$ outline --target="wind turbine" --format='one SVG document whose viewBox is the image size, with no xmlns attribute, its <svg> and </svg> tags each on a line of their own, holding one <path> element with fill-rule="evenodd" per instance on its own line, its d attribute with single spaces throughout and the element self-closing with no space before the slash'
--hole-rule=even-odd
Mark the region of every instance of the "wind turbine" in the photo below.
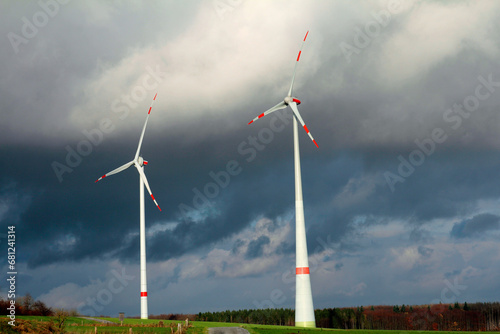
<svg viewBox="0 0 500 334">
<path fill-rule="evenodd" d="M 152 193 L 148 182 L 144 172 L 144 166 L 148 164 L 140 155 L 141 147 L 145 131 L 152 108 L 157 96 L 157 92 L 154 97 L 148 112 L 145 123 L 143 127 L 136 153 L 133 160 L 107 173 L 95 181 L 96 183 L 102 179 L 111 175 L 116 174 L 134 165 L 139 173 L 140 203 L 140 284 L 141 288 L 140 292 L 141 308 L 141 319 L 148 319 L 147 288 L 146 261 L 146 248 L 145 225 L 144 190 L 145 185 L 152 199 L 160 211 L 161 210 Z"/>
<path fill-rule="evenodd" d="M 302 189 L 298 132 L 297 119 L 315 145 L 319 147 L 304 122 L 296 106 L 302 102 L 292 95 L 293 86 L 298 62 L 299 62 L 302 48 L 306 40 L 309 30 L 304 38 L 296 60 L 290 88 L 286 97 L 279 103 L 258 116 L 248 123 L 249 124 L 260 118 L 277 110 L 284 109 L 289 105 L 293 113 L 294 153 L 295 187 L 296 227 L 296 290 L 295 313 L 295 326 L 300 327 L 315 327 L 315 319 L 311 288 L 306 237 L 304 210 L 302 194 Z"/>
</svg>

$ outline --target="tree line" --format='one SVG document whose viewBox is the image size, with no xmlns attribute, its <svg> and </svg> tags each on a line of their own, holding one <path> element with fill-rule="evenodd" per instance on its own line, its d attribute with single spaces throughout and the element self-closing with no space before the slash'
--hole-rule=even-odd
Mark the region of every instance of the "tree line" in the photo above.
<svg viewBox="0 0 500 334">
<path fill-rule="evenodd" d="M 28 293 L 24 296 L 18 297 L 15 304 L 15 315 L 26 315 L 47 316 L 51 316 L 55 314 L 54 310 L 41 301 L 35 299 Z M 9 313 L 8 307 L 10 306 L 10 300 L 0 298 L 0 315 L 8 315 Z"/>
<path fill-rule="evenodd" d="M 239 323 L 273 325 L 294 326 L 294 310 L 286 308 L 281 308 L 279 309 L 268 309 L 242 310 L 232 311 L 228 310 L 219 312 L 201 312 L 197 314 L 196 319 L 198 321 L 220 322 Z"/>
<path fill-rule="evenodd" d="M 496 302 L 490 303 L 461 303 L 452 304 L 444 304 L 409 306 L 405 305 L 356 307 L 344 308 L 328 308 L 315 310 L 316 323 L 317 327 L 327 328 L 352 329 L 397 330 L 403 330 L 482 331 L 500 330 L 500 303 Z M 197 313 L 196 320 L 203 321 L 261 324 L 268 325 L 280 325 L 293 326 L 295 314 L 294 309 L 266 309 L 211 312 Z"/>
</svg>

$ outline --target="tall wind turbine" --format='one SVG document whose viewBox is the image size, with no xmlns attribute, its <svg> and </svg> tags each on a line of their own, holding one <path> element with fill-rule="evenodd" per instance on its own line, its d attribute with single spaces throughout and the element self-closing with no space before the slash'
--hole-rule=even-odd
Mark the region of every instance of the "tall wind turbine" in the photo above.
<svg viewBox="0 0 500 334">
<path fill-rule="evenodd" d="M 141 319 L 148 319 L 147 287 L 146 262 L 146 248 L 145 225 L 144 191 L 144 187 L 145 185 L 152 199 L 160 211 L 161 210 L 152 193 L 148 182 L 144 172 L 144 166 L 148 164 L 140 155 L 141 147 L 145 131 L 152 108 L 157 96 L 157 92 L 154 97 L 148 112 L 145 123 L 143 127 L 136 153 L 133 160 L 109 172 L 98 179 L 94 182 L 97 182 L 106 177 L 120 172 L 128 168 L 133 165 L 135 166 L 139 174 L 140 204 L 140 282 L 141 288 L 140 292 L 141 308 Z"/>
<path fill-rule="evenodd" d="M 296 106 L 302 102 L 292 95 L 293 86 L 297 67 L 301 55 L 301 51 L 308 34 L 308 31 L 304 38 L 296 60 L 290 88 L 286 97 L 281 102 L 258 116 L 248 123 L 249 124 L 262 117 L 277 110 L 284 109 L 289 105 L 293 113 L 294 153 L 295 187 L 296 227 L 296 290 L 295 313 L 295 326 L 300 327 L 315 327 L 315 319 L 311 288 L 306 237 L 304 210 L 303 204 L 301 174 L 297 119 L 317 147 L 319 147 L 304 122 Z"/>
</svg>

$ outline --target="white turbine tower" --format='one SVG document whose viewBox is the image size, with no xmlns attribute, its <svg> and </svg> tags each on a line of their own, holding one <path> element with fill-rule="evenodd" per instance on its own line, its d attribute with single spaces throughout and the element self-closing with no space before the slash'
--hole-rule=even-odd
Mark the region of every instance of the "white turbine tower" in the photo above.
<svg viewBox="0 0 500 334">
<path fill-rule="evenodd" d="M 289 105 L 293 112 L 294 142 L 294 159 L 295 181 L 295 187 L 296 227 L 296 289 L 295 312 L 295 326 L 300 327 L 316 327 L 309 271 L 304 212 L 302 193 L 302 189 L 298 132 L 297 120 L 299 121 L 313 142 L 318 148 L 318 145 L 312 136 L 304 122 L 298 110 L 297 105 L 301 103 L 298 99 L 292 96 L 292 92 L 296 70 L 301 54 L 302 47 L 307 38 L 308 32 L 307 32 L 302 43 L 295 65 L 290 88 L 287 95 L 284 100 L 260 115 L 248 123 L 249 124 L 262 117 L 277 110 L 284 109 Z"/>
<path fill-rule="evenodd" d="M 97 182 L 106 177 L 120 172 L 128 168 L 133 165 L 135 166 L 139 174 L 140 200 L 140 282 L 141 288 L 140 292 L 141 308 L 141 319 L 148 319 L 147 288 L 146 261 L 146 248 L 145 225 L 144 193 L 144 187 L 145 185 L 152 199 L 160 211 L 161 210 L 152 193 L 144 172 L 144 166 L 149 163 L 140 156 L 140 152 L 143 139 L 148 120 L 154 103 L 156 99 L 157 94 L 155 94 L 147 115 L 145 123 L 143 127 L 138 146 L 135 156 L 133 160 L 109 172 L 98 179 L 94 182 Z"/>
</svg>

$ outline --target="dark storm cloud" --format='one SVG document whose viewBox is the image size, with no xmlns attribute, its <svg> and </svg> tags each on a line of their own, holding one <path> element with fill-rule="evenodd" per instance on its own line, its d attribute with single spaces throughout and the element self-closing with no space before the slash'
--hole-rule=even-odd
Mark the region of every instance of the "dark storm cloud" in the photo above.
<svg viewBox="0 0 500 334">
<path fill-rule="evenodd" d="M 33 195 L 22 216 L 20 227 L 28 246 L 25 253 L 31 266 L 36 266 L 63 261 L 79 261 L 119 255 L 120 259 L 137 261 L 138 237 L 126 237 L 138 231 L 137 176 L 135 170 L 130 169 L 94 185 L 96 177 L 130 159 L 130 154 L 122 147 L 128 147 L 134 150 L 135 140 L 130 141 L 96 147 L 93 153 L 59 183 L 50 166 L 52 157 L 60 155 L 58 150 L 31 150 L 18 155 L 15 150 L 4 150 L 4 155 L 10 157 L 9 163 L 3 162 L 4 178 L 17 181 L 20 189 L 29 186 Z M 241 162 L 242 174 L 234 177 L 228 187 L 221 190 L 220 195 L 212 202 L 218 213 L 207 217 L 202 222 L 194 222 L 187 219 L 181 220 L 174 229 L 155 234 L 148 243 L 148 252 L 153 260 L 162 260 L 181 255 L 211 244 L 241 230 L 253 219 L 263 214 L 271 218 L 280 215 L 293 207 L 293 183 L 288 180 L 292 177 L 291 157 L 287 164 L 271 160 L 272 146 L 268 146 L 251 164 L 237 153 L 236 145 L 231 145 L 234 152 L 233 158 Z M 153 138 L 146 138 L 144 144 L 145 156 L 150 161 L 146 173 L 154 193 L 163 210 L 162 214 L 156 211 L 146 198 L 148 222 L 175 220 L 181 217 L 178 206 L 183 203 L 191 204 L 194 196 L 193 188 L 202 189 L 207 182 L 214 182 L 209 176 L 210 171 L 218 172 L 225 167 L 227 161 L 213 158 L 215 152 L 226 140 L 208 142 L 196 149 L 175 149 L 161 145 Z M 188 163 L 193 155 L 206 163 L 200 165 Z M 168 151 L 168 155 L 156 154 L 150 160 L 146 154 L 152 152 Z M 293 252 L 293 244 L 283 249 Z M 276 227 L 268 224 L 267 230 L 272 231 Z M 33 173 L 32 165 L 40 166 Z M 276 199 L 271 202 L 264 194 Z M 112 156 L 112 160 L 105 160 L 104 156 Z M 268 172 L 266 163 L 273 167 Z M 177 177 L 167 177 L 176 173 Z"/>
<path fill-rule="evenodd" d="M 293 243 L 289 242 L 282 242 L 276 249 L 276 253 L 281 255 L 282 254 L 293 254 L 294 251 L 295 253 L 295 246 Z"/>
<path fill-rule="evenodd" d="M 451 236 L 455 238 L 466 238 L 482 236 L 486 236 L 489 231 L 494 231 L 500 229 L 500 216 L 484 213 L 475 216 L 471 218 L 455 224 L 454 225 L 450 233 Z"/>
<path fill-rule="evenodd" d="M 246 253 L 245 256 L 247 259 L 251 259 L 259 257 L 263 255 L 263 247 L 269 244 L 271 242 L 270 241 L 269 237 L 265 236 L 260 236 L 259 238 L 251 241 L 250 242 Z"/>
<path fill-rule="evenodd" d="M 20 188 L 29 186 L 33 195 L 20 220 L 20 227 L 30 250 L 25 253 L 29 258 L 30 265 L 37 266 L 63 261 L 79 261 L 118 255 L 123 261 L 138 260 L 138 237 L 128 235 L 138 232 L 137 174 L 132 168 L 95 184 L 94 180 L 100 175 L 130 160 L 136 145 L 135 138 L 126 142 L 115 143 L 108 141 L 99 146 L 75 168 L 72 173 L 65 174 L 63 182 L 59 183 L 51 168 L 52 158 L 61 155 L 60 148 L 54 150 L 40 149 L 18 153 L 13 149 L 2 152 L 11 159 L 2 166 L 4 171 L 3 177 L 18 182 Z M 282 196 L 281 191 L 286 184 L 292 191 L 293 186 L 280 171 L 269 176 L 262 161 L 249 165 L 237 151 L 236 145 L 230 145 L 234 153 L 233 158 L 240 162 L 244 173 L 265 176 L 248 182 L 240 174 L 232 178 L 228 187 L 220 190 L 220 195 L 211 201 L 213 209 L 220 212 L 195 222 L 183 216 L 179 208 L 182 203 L 193 206 L 194 188 L 203 191 L 204 185 L 215 181 L 209 176 L 210 171 L 218 172 L 226 167 L 227 160 L 219 158 L 217 152 L 226 140 L 207 142 L 197 147 L 186 149 L 162 144 L 160 139 L 150 136 L 144 142 L 144 156 L 150 161 L 146 174 L 156 198 L 163 209 L 161 213 L 156 211 L 147 198 L 146 204 L 149 227 L 155 222 L 180 220 L 176 227 L 154 235 L 148 244 L 152 260 L 163 260 L 193 251 L 222 239 L 244 228 L 250 221 L 263 213 L 271 217 L 279 215 L 290 207 L 293 196 Z M 277 198 L 271 203 L 263 196 L 264 191 Z M 191 164 L 192 155 L 204 164 Z M 263 157 L 273 153 L 268 151 L 258 153 Z M 269 187 L 269 179 L 274 179 L 275 187 Z M 267 224 L 266 230 L 272 231 L 275 226 Z M 40 166 L 32 174 L 32 165 Z M 153 154 L 147 152 L 166 152 L 166 154 Z M 76 143 L 69 143 L 74 148 Z M 108 155 L 113 159 L 105 159 Z"/>
<path fill-rule="evenodd" d="M 346 148 L 372 151 L 409 153 L 419 147 L 414 143 L 431 137 L 432 131 L 436 128 L 442 128 L 448 137 L 443 144 L 437 144 L 436 151 L 451 148 L 456 148 L 482 146 L 497 147 L 498 140 L 494 133 L 498 118 L 495 107 L 500 102 L 500 73 L 495 66 L 496 60 L 483 53 L 469 50 L 459 53 L 444 65 L 424 74 L 420 74 L 418 80 L 405 83 L 381 93 L 379 88 L 365 77 L 360 78 L 346 68 L 341 81 L 356 81 L 357 85 L 350 88 L 343 88 L 326 99 L 324 95 L 303 105 L 302 109 L 307 108 L 306 117 L 310 117 L 308 126 L 316 137 L 322 148 L 326 145 L 330 148 Z M 473 96 L 477 86 L 481 84 L 477 77 L 487 80 L 490 75 L 495 84 L 494 91 L 487 100 L 480 102 L 478 110 L 466 117 L 460 117 L 458 124 L 458 113 L 449 114 L 446 122 L 444 116 L 448 109 L 452 109 L 455 104 L 463 104 L 467 96 Z M 323 64 L 325 69 L 317 73 L 325 79 L 309 83 L 315 88 L 309 88 L 307 95 L 312 95 L 314 91 L 320 89 L 317 83 L 335 79 L 336 74 L 328 64 Z M 471 52 L 478 62 L 470 63 Z M 332 58 L 331 62 L 338 63 L 341 58 Z M 456 118 L 450 121 L 451 114 Z"/>
<path fill-rule="evenodd" d="M 344 157 L 344 162 L 322 168 L 303 168 L 304 186 L 307 221 L 309 225 L 308 240 L 311 254 L 322 249 L 318 240 L 325 240 L 325 235 L 335 242 L 341 240 L 344 234 L 353 230 L 351 223 L 355 217 L 365 215 L 381 216 L 390 219 L 396 218 L 419 224 L 435 217 L 447 218 L 462 214 L 472 207 L 478 193 L 488 196 L 497 196 L 497 183 L 485 182 L 480 178 L 495 178 L 497 162 L 492 162 L 477 170 L 476 179 L 463 182 L 478 159 L 484 161 L 484 157 L 476 156 L 471 159 L 458 159 L 461 168 L 450 174 L 438 173 L 454 163 L 448 159 L 441 159 L 437 156 L 413 176 L 394 194 L 389 191 L 381 178 L 371 193 L 349 206 L 334 207 L 331 211 L 333 198 L 343 190 L 345 179 L 359 177 L 357 170 L 364 168 L 360 159 Z M 263 214 L 271 218 L 293 208 L 293 195 L 283 195 L 293 190 L 291 163 L 283 165 L 266 155 L 255 160 L 255 164 L 240 164 L 244 169 L 241 174 L 233 178 L 230 185 L 220 193 L 213 203 L 214 213 L 200 221 L 181 220 L 176 227 L 153 235 L 148 244 L 148 252 L 153 260 L 159 261 L 191 252 L 214 243 L 243 229 L 253 217 Z M 121 259 L 137 261 L 138 238 L 134 237 L 127 244 L 119 241 L 128 233 L 137 231 L 138 214 L 136 177 L 134 169 L 109 178 L 105 183 L 94 185 L 89 176 L 89 185 L 83 186 L 83 179 L 73 190 L 81 199 L 91 211 L 100 212 L 104 216 L 80 217 L 80 221 L 96 221 L 87 225 L 90 231 L 94 228 L 111 232 L 92 236 L 86 233 L 82 225 L 74 225 L 66 232 L 76 236 L 76 244 L 64 252 L 54 249 L 54 257 L 44 253 L 44 260 L 37 257 L 37 261 L 54 261 L 67 257 L 75 260 L 118 252 Z M 200 189 L 211 180 L 208 172 L 221 170 L 225 165 L 224 161 L 210 159 L 212 145 L 208 143 L 196 153 L 199 158 L 206 156 L 207 164 L 187 167 L 186 156 L 181 152 L 172 152 L 165 158 L 161 157 L 150 159 L 151 164 L 146 172 L 156 197 L 163 209 L 162 214 L 148 209 L 147 216 L 152 222 L 160 220 L 176 220 L 179 216 L 179 203 L 192 203 L 194 193 L 191 187 Z M 71 221 L 72 214 L 64 211 L 55 219 L 49 219 L 56 229 L 59 225 L 55 222 L 65 219 Z M 180 177 L 167 178 L 159 166 L 165 166 L 170 170 L 178 170 Z M 128 202 L 126 212 L 109 209 Z M 84 242 L 92 240 L 89 249 L 84 248 Z M 268 171 L 263 159 L 268 161 L 272 171 Z M 457 192 L 456 187 L 470 190 L 466 192 Z M 97 198 L 97 203 L 88 202 L 87 198 Z M 286 250 L 293 254 L 293 242 Z M 116 166 L 121 164 L 120 158 L 116 158 Z M 35 222 L 34 215 L 25 215 Z M 61 196 L 67 203 L 68 194 Z M 127 161 L 127 155 L 123 154 L 122 161 Z M 99 168 L 113 169 L 114 165 Z M 41 204 L 33 208 L 39 208 L 49 204 Z M 270 203 L 268 196 L 276 199 Z M 96 171 L 91 176 L 102 174 Z M 482 184 L 479 190 L 476 184 Z M 272 187 L 268 180 L 273 180 Z M 49 230 L 51 225 L 44 226 Z M 74 207 L 67 210 L 74 211 Z"/>
<path fill-rule="evenodd" d="M 386 155 L 375 164 L 373 159 L 360 162 L 355 159 L 343 168 L 325 167 L 314 171 L 317 181 L 309 184 L 311 192 L 306 195 L 306 222 L 310 227 L 308 231 L 308 247 L 312 254 L 320 242 L 328 235 L 334 243 L 340 241 L 344 236 L 354 232 L 360 227 L 352 222 L 359 217 L 368 218 L 367 224 L 384 224 L 395 219 L 414 226 L 417 231 L 433 219 L 451 219 L 464 216 L 477 208 L 479 198 L 486 199 L 500 196 L 499 185 L 500 175 L 498 171 L 500 160 L 488 153 L 467 151 L 458 156 L 447 153 L 437 153 L 422 166 L 392 193 L 380 173 L 390 167 L 395 156 Z M 345 173 L 343 180 L 359 177 L 356 168 L 363 168 L 367 171 L 379 171 L 380 174 L 373 174 L 373 178 L 367 178 L 366 183 L 374 182 L 372 192 L 366 192 L 366 196 L 357 199 L 354 204 L 338 206 L 331 202 L 335 194 L 345 194 L 346 198 L 350 193 L 343 191 L 344 183 L 335 184 L 336 175 Z M 410 234 L 410 240 L 419 243 L 432 241 L 428 233 Z M 328 193 L 332 196 L 315 196 L 313 189 L 323 194 Z M 329 193 L 322 189 L 330 189 Z"/>
</svg>

